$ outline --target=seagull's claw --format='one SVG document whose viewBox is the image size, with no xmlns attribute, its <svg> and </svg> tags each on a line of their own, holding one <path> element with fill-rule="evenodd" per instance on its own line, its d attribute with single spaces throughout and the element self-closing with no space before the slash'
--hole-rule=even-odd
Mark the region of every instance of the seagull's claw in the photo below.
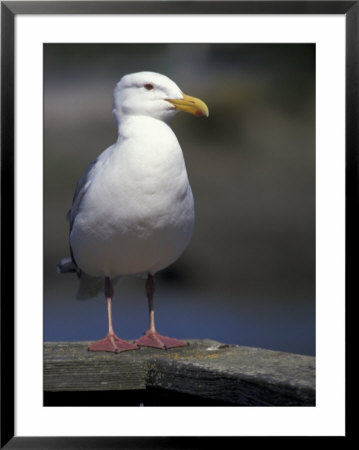
<svg viewBox="0 0 359 450">
<path fill-rule="evenodd" d="M 161 335 L 154 331 L 148 330 L 144 336 L 136 340 L 135 342 L 138 346 L 151 347 L 163 349 L 167 350 L 168 348 L 183 347 L 188 346 L 187 342 L 177 339 Z"/>
<path fill-rule="evenodd" d="M 104 338 L 91 344 L 88 349 L 90 351 L 97 351 L 108 352 L 119 353 L 124 351 L 135 350 L 139 348 L 136 344 L 133 344 L 125 340 L 120 339 L 114 334 L 112 335 L 108 335 Z"/>
</svg>

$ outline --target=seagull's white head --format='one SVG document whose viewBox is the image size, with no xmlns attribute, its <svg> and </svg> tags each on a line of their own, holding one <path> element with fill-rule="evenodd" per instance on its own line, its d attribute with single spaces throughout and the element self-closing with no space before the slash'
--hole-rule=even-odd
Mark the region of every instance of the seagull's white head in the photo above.
<svg viewBox="0 0 359 450">
<path fill-rule="evenodd" d="M 114 105 L 113 112 L 118 122 L 126 115 L 141 116 L 149 116 L 167 122 L 180 110 L 199 116 L 208 116 L 208 109 L 204 102 L 199 99 L 184 94 L 176 84 L 166 76 L 152 72 L 139 72 L 137 73 L 125 75 L 117 84 L 114 90 Z"/>
</svg>

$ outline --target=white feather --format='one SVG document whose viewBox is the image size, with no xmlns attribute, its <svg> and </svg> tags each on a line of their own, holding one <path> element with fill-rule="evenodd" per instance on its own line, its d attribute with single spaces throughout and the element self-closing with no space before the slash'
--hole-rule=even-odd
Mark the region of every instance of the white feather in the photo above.
<svg viewBox="0 0 359 450">
<path fill-rule="evenodd" d="M 174 82 L 161 75 L 146 72 L 124 77 L 114 91 L 114 112 L 117 118 L 119 135 L 116 143 L 101 154 L 86 176 L 80 204 L 70 214 L 73 220 L 70 236 L 70 242 L 74 258 L 79 268 L 88 275 L 95 277 L 115 277 L 123 275 L 149 273 L 153 274 L 171 264 L 179 257 L 190 241 L 194 225 L 194 203 L 181 148 L 175 135 L 167 123 L 175 112 L 165 98 L 180 98 L 181 92 Z M 152 82 L 156 87 L 155 92 L 144 90 L 142 84 Z"/>
</svg>

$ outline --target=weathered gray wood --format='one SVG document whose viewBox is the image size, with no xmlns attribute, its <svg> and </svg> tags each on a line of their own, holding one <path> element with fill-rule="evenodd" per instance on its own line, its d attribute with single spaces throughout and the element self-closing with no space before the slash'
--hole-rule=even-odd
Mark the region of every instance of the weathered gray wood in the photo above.
<svg viewBox="0 0 359 450">
<path fill-rule="evenodd" d="M 200 396 L 204 398 L 229 402 L 235 405 L 281 405 L 306 406 L 315 405 L 315 361 L 314 357 L 241 346 L 224 345 L 212 340 L 190 340 L 188 347 L 165 350 L 147 348 L 115 354 L 111 353 L 96 353 L 87 351 L 88 342 L 47 342 L 44 346 L 44 391 L 93 391 L 116 390 L 136 390 L 150 387 L 161 388 L 177 392 Z"/>
</svg>

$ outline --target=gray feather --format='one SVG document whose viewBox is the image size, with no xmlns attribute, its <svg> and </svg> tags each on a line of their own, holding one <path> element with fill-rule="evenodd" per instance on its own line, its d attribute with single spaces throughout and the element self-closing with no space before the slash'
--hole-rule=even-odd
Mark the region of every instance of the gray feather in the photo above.
<svg viewBox="0 0 359 450">
<path fill-rule="evenodd" d="M 97 162 L 98 158 L 97 158 L 89 164 L 84 173 L 78 182 L 74 194 L 72 206 L 67 213 L 66 217 L 69 222 L 70 226 L 69 234 L 71 232 L 72 228 L 77 215 L 80 209 L 81 202 L 85 196 L 87 191 L 90 184 L 90 174 L 92 170 L 95 166 Z M 70 250 L 71 258 L 69 258 L 72 262 L 75 270 L 62 270 L 61 262 L 66 260 L 61 260 L 57 268 L 58 273 L 76 272 L 80 278 L 81 274 L 81 270 L 78 266 L 74 257 L 72 249 L 70 244 Z M 68 267 L 71 267 L 70 263 Z"/>
<path fill-rule="evenodd" d="M 78 266 L 73 255 L 72 249 L 70 244 L 70 251 L 71 257 L 62 259 L 57 266 L 58 273 L 77 273 L 79 280 L 79 285 L 76 297 L 79 299 L 85 299 L 97 296 L 99 293 L 104 291 L 104 277 L 93 277 L 83 272 Z M 99 158 L 97 158 L 91 162 L 77 184 L 73 199 L 73 204 L 66 216 L 67 219 L 70 225 L 70 234 L 77 216 L 80 210 L 82 201 L 86 194 L 91 183 L 90 178 L 91 171 L 93 170 Z M 112 281 L 113 286 L 119 281 L 121 277 L 114 277 Z"/>
<path fill-rule="evenodd" d="M 60 274 L 77 272 L 77 267 L 72 258 L 63 258 L 58 264 L 56 268 L 58 273 Z"/>
<path fill-rule="evenodd" d="M 90 183 L 90 178 L 89 176 L 97 161 L 97 158 L 89 164 L 86 170 L 83 175 L 78 182 L 74 194 L 72 207 L 71 207 L 66 216 L 66 217 L 70 224 L 70 234 L 77 215 L 80 209 L 81 202 L 86 194 L 88 188 Z M 72 249 L 70 244 L 70 250 L 71 258 L 64 258 L 58 263 L 57 267 L 57 271 L 59 274 L 70 273 L 77 273 L 78 277 L 81 279 L 84 274 L 78 266 L 73 255 Z M 80 291 L 81 289 L 81 281 L 80 282 Z"/>
<path fill-rule="evenodd" d="M 78 182 L 74 194 L 72 206 L 68 212 L 66 216 L 67 219 L 70 223 L 70 232 L 71 234 L 72 227 L 78 213 L 80 209 L 81 203 L 86 194 L 87 191 L 90 184 L 90 174 L 99 159 L 97 158 L 90 163 L 82 176 Z"/>
</svg>

